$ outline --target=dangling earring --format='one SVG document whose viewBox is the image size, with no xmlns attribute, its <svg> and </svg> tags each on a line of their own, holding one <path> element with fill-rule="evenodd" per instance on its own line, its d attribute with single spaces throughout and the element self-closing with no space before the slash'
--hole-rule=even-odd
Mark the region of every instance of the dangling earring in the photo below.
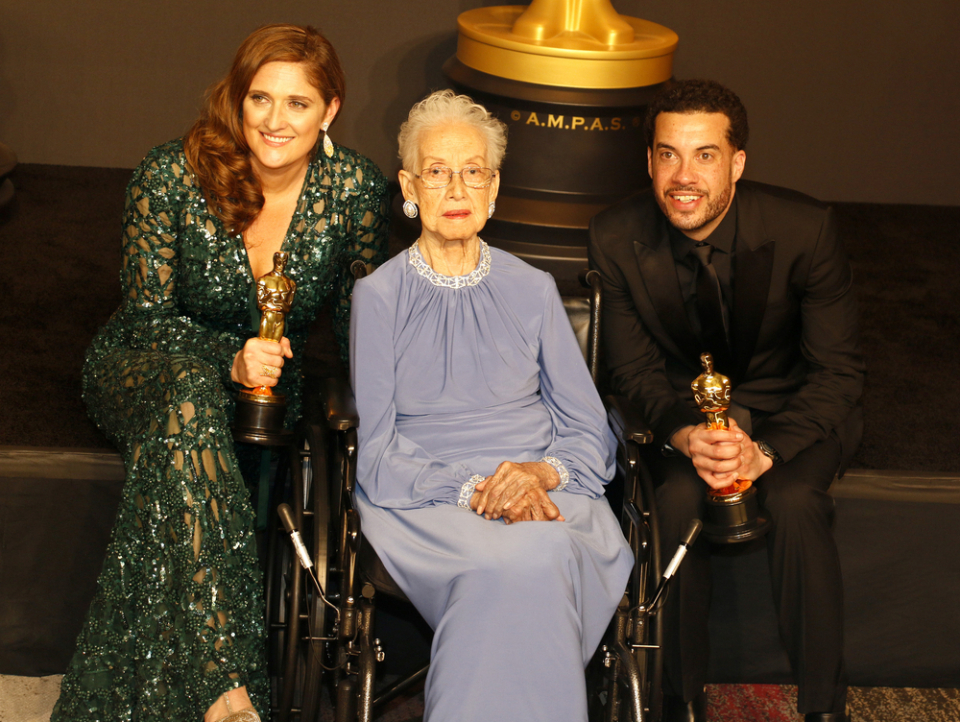
<svg viewBox="0 0 960 722">
<path fill-rule="evenodd" d="M 412 219 L 417 217 L 418 213 L 418 207 L 413 201 L 409 200 L 405 200 L 402 206 L 402 210 L 407 217 Z"/>
<path fill-rule="evenodd" d="M 492 216 L 494 215 L 496 208 L 496 206 L 495 202 L 490 202 L 488 208 L 488 219 L 493 217 Z"/>
<path fill-rule="evenodd" d="M 329 158 L 332 158 L 334 154 L 334 147 L 327 131 L 330 123 L 324 122 L 322 128 L 324 133 L 324 137 L 322 142 L 325 155 Z"/>
</svg>

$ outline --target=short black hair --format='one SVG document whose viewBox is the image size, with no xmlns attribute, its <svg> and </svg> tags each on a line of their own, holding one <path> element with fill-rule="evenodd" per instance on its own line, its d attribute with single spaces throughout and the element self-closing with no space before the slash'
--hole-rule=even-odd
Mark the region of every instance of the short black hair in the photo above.
<svg viewBox="0 0 960 722">
<path fill-rule="evenodd" d="M 715 81 L 699 79 L 671 81 L 655 96 L 648 108 L 645 123 L 645 135 L 648 149 L 653 147 L 656 118 L 660 113 L 722 113 L 728 117 L 730 124 L 727 134 L 727 140 L 736 151 L 745 149 L 749 134 L 749 128 L 746 110 L 739 97 L 731 90 Z"/>
</svg>

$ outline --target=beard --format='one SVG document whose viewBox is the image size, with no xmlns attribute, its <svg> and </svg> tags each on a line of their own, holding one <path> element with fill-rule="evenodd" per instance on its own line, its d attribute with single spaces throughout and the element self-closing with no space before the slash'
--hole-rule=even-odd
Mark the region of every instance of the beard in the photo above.
<svg viewBox="0 0 960 722">
<path fill-rule="evenodd" d="M 732 196 L 732 184 L 727 184 L 715 197 L 706 192 L 704 196 L 706 203 L 701 204 L 695 211 L 687 212 L 675 210 L 669 203 L 667 199 L 668 194 L 678 192 L 685 192 L 705 193 L 700 189 L 692 186 L 667 188 L 663 193 L 657 193 L 656 198 L 658 205 L 671 224 L 678 229 L 684 231 L 695 231 L 705 226 L 723 214 L 730 204 Z"/>
</svg>

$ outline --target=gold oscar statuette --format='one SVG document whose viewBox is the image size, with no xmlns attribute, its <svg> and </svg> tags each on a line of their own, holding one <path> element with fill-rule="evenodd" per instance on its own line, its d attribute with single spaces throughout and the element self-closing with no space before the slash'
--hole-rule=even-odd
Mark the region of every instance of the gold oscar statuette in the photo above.
<svg viewBox="0 0 960 722">
<path fill-rule="evenodd" d="M 254 387 L 239 391 L 233 430 L 235 438 L 253 443 L 283 443 L 290 434 L 282 428 L 286 410 L 286 399 L 284 395 L 267 386 Z M 256 297 L 261 316 L 258 335 L 260 339 L 280 343 L 285 331 L 285 319 L 291 308 L 296 290 L 296 283 L 283 275 L 288 259 L 287 252 L 276 252 L 274 256 L 274 268 L 256 281 Z"/>
<path fill-rule="evenodd" d="M 732 543 L 755 539 L 766 533 L 770 522 L 766 514 L 760 507 L 752 481 L 738 478 L 728 486 L 720 489 L 711 489 L 707 495 L 703 534 L 711 541 L 721 543 Z M 712 354 L 705 353 L 700 356 L 703 372 L 691 384 L 695 400 L 699 408 L 707 417 L 706 425 L 710 429 L 729 429 L 727 413 L 731 400 L 731 384 L 729 378 L 714 371 Z"/>
</svg>

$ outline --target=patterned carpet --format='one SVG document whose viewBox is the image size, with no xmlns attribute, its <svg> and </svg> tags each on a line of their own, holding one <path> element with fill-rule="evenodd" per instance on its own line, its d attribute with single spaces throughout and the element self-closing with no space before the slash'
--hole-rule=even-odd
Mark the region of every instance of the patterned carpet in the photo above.
<svg viewBox="0 0 960 722">
<path fill-rule="evenodd" d="M 855 722 L 958 722 L 960 718 L 960 689 L 852 687 L 848 699 L 848 710 Z M 791 686 L 765 685 L 708 685 L 708 722 L 798 722 L 803 718 L 796 713 L 796 688 Z M 47 722 L 59 692 L 60 675 L 40 678 L 0 676 L 0 722 Z M 423 696 L 421 692 L 394 701 L 378 713 L 377 722 L 420 722 L 423 711 Z M 328 703 L 322 715 L 322 720 L 333 720 Z"/>
<path fill-rule="evenodd" d="M 891 688 L 887 687 L 851 687 L 848 697 L 848 711 L 855 722 L 957 722 L 960 718 L 960 689 Z M 708 722 L 796 722 L 803 719 L 796 711 L 796 688 L 792 686 L 764 685 L 709 685 L 708 690 Z"/>
<path fill-rule="evenodd" d="M 960 689 L 851 687 L 848 698 L 848 711 L 855 722 L 960 722 Z M 773 685 L 724 685 L 708 685 L 708 722 L 802 722 L 803 717 L 796 712 L 796 687 Z M 379 713 L 377 722 L 419 722 L 422 718 L 423 693 L 394 701 Z"/>
</svg>

